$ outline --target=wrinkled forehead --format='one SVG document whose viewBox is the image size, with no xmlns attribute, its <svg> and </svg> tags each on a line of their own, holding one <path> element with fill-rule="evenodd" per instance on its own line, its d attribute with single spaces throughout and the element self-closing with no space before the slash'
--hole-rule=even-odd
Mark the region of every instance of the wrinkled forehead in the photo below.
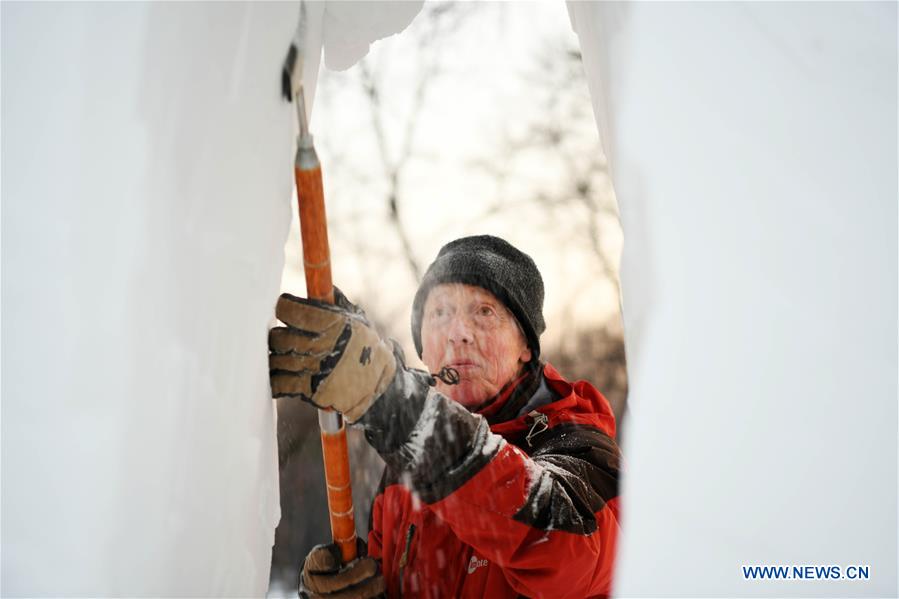
<svg viewBox="0 0 899 599">
<path fill-rule="evenodd" d="M 505 308 L 504 304 L 491 292 L 481 287 L 462 283 L 441 283 L 433 287 L 430 291 L 425 302 L 425 310 L 429 306 L 439 303 L 449 303 L 461 305 L 465 305 L 473 303 L 485 303 L 494 305 L 501 308 Z"/>
<path fill-rule="evenodd" d="M 511 311 L 495 294 L 481 287 L 462 283 L 443 283 L 434 286 L 429 293 L 425 302 L 423 312 L 428 313 L 435 308 L 450 308 L 463 310 L 485 304 L 493 306 L 498 314 L 504 315 L 503 320 L 514 323 L 516 331 L 524 343 L 526 338 L 523 327 Z"/>
</svg>

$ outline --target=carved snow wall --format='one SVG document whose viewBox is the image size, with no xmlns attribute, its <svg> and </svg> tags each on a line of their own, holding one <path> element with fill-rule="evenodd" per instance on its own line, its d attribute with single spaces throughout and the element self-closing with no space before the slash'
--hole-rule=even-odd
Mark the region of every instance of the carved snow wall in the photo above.
<svg viewBox="0 0 899 599">
<path fill-rule="evenodd" d="M 897 20 L 896 3 L 568 3 L 569 12 L 579 36 L 600 132 L 612 166 L 624 234 L 621 276 L 630 386 L 623 513 L 624 527 L 615 588 L 619 596 L 892 596 L 896 595 L 897 465 Z M 836 566 L 869 565 L 869 580 L 745 580 L 742 565 Z"/>
</svg>

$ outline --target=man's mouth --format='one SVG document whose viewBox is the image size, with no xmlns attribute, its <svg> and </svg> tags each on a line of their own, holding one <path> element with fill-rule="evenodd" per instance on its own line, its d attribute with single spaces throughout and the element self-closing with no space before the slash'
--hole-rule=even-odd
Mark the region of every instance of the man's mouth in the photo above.
<svg viewBox="0 0 899 599">
<path fill-rule="evenodd" d="M 458 370 L 465 370 L 474 368 L 478 366 L 474 361 L 465 359 L 456 359 L 448 362 L 447 366 Z"/>
</svg>

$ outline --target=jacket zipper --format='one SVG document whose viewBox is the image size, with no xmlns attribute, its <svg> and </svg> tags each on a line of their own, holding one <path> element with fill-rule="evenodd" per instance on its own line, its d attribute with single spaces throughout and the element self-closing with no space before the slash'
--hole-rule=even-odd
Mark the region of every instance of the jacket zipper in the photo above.
<svg viewBox="0 0 899 599">
<path fill-rule="evenodd" d="M 529 446 L 533 447 L 532 438 L 545 431 L 548 429 L 548 417 L 544 414 L 536 410 L 533 410 L 527 414 L 534 422 L 526 437 L 527 442 Z"/>
<path fill-rule="evenodd" d="M 407 564 L 410 550 L 415 530 L 415 524 L 411 523 L 407 531 L 404 550 L 399 561 L 399 567 L 400 597 L 402 597 L 403 591 L 403 577 L 404 569 Z"/>
</svg>

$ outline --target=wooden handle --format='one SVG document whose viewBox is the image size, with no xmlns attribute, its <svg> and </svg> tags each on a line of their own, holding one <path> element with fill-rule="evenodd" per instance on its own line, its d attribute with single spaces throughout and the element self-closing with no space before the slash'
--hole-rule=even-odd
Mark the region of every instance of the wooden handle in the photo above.
<svg viewBox="0 0 899 599">
<path fill-rule="evenodd" d="M 319 165 L 309 169 L 294 168 L 298 195 L 302 247 L 308 298 L 334 303 L 333 286 L 331 275 L 329 246 L 326 222 L 321 169 Z"/>
<path fill-rule="evenodd" d="M 321 169 L 316 160 L 315 165 L 308 168 L 295 167 L 295 178 L 297 187 L 303 256 L 308 298 L 334 303 L 334 298 Z M 340 547 L 344 564 L 356 558 L 356 537 L 346 433 L 346 429 L 342 418 L 337 414 L 320 412 L 319 416 L 330 520 L 333 541 Z"/>
<path fill-rule="evenodd" d="M 340 429 L 336 432 L 321 431 L 321 438 L 325 470 L 330 521 L 333 541 L 339 546 L 344 564 L 356 558 L 356 534 L 347 444 L 346 429 L 341 423 Z"/>
</svg>

